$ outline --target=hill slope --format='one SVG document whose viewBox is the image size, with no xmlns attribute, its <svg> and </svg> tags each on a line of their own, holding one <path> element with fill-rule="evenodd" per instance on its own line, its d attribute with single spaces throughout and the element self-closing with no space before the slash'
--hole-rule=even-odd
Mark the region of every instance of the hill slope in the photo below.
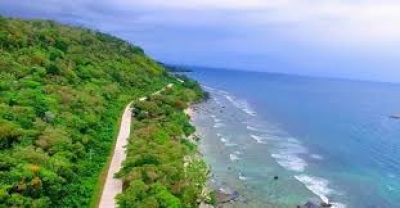
<svg viewBox="0 0 400 208">
<path fill-rule="evenodd" d="M 142 49 L 112 36 L 86 29 L 69 27 L 49 21 L 34 21 L 0 18 L 0 207 L 88 207 L 101 170 L 111 149 L 115 135 L 118 118 L 124 107 L 129 101 L 156 90 L 170 82 L 171 78 L 161 66 L 145 55 Z"/>
</svg>

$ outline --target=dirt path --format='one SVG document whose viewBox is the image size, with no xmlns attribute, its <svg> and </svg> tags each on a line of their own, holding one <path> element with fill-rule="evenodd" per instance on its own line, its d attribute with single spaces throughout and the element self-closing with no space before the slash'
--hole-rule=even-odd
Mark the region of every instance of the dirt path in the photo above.
<svg viewBox="0 0 400 208">
<path fill-rule="evenodd" d="M 118 136 L 111 163 L 110 164 L 107 175 L 102 194 L 99 205 L 99 208 L 116 208 L 117 204 L 115 198 L 119 193 L 122 193 L 122 182 L 120 179 L 114 178 L 115 173 L 116 173 L 120 170 L 122 166 L 122 162 L 125 160 L 126 156 L 125 146 L 128 144 L 128 139 L 130 135 L 131 125 L 132 112 L 131 105 L 133 103 L 129 103 L 126 107 L 122 116 L 121 123 Z M 170 88 L 174 85 L 168 84 L 167 86 L 156 92 L 151 95 L 155 95 L 159 94 L 167 88 Z M 138 99 L 138 101 L 145 101 L 148 97 L 143 97 Z"/>
</svg>

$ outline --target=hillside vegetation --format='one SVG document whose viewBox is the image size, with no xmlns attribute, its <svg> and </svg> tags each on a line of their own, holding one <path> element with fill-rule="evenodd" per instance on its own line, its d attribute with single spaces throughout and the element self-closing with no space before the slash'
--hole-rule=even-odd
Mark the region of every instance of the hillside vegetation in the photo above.
<svg viewBox="0 0 400 208">
<path fill-rule="evenodd" d="M 195 129 L 189 122 L 189 117 L 183 113 L 183 110 L 188 107 L 188 103 L 198 101 L 206 96 L 196 83 L 184 78 L 185 81 L 183 86 L 177 86 L 163 91 L 161 95 L 150 96 L 147 101 L 134 103 L 135 115 L 133 125 L 133 133 L 129 139 L 127 159 L 125 161 L 121 170 L 117 175 L 123 180 L 124 186 L 124 192 L 118 196 L 118 202 L 121 208 L 183 208 L 198 207 L 199 200 L 206 200 L 207 196 L 201 194 L 207 178 L 207 167 L 203 160 L 198 156 L 196 143 L 187 138 L 194 133 Z"/>
<path fill-rule="evenodd" d="M 34 21 L 0 18 L 0 207 L 41 207 L 88 207 L 102 169 L 112 148 L 118 124 L 118 119 L 125 105 L 130 101 L 159 89 L 172 81 L 179 89 L 197 87 L 193 92 L 186 92 L 186 95 L 201 95 L 198 85 L 188 86 L 181 86 L 158 64 L 146 56 L 142 49 L 110 35 L 86 29 L 69 27 L 50 21 Z M 184 121 L 184 126 L 176 126 L 167 127 L 165 122 L 159 125 L 153 123 L 148 128 L 160 133 L 157 143 L 145 148 L 159 147 L 158 142 L 162 142 L 172 136 L 178 136 L 182 131 L 186 132 L 187 119 L 175 113 L 171 113 L 176 119 Z M 133 163 L 127 162 L 121 175 L 126 183 L 143 185 L 135 177 L 131 179 L 126 175 L 129 171 L 129 167 L 146 163 L 148 157 L 144 155 L 141 163 Z M 170 191 L 173 187 L 168 185 L 161 186 L 155 185 L 146 189 L 170 192 L 180 198 L 182 192 Z M 156 159 L 157 163 L 182 159 L 182 153 L 188 150 L 176 147 L 180 150 L 178 159 L 169 155 L 162 159 Z M 164 111 L 150 118 L 166 120 L 171 115 Z M 165 171 L 159 172 L 155 171 L 157 180 L 161 183 L 160 174 L 170 174 Z M 185 106 L 189 99 L 175 102 L 174 105 Z M 130 143 L 130 159 L 136 150 Z M 143 120 L 134 125 L 148 125 Z M 134 138 L 139 137 L 143 132 L 135 132 Z M 147 137 L 139 141 L 138 146 L 146 141 Z M 127 199 L 121 196 L 120 200 L 123 204 Z M 161 133 L 167 129 L 171 132 Z M 164 177 L 176 177 L 173 175 Z"/>
</svg>

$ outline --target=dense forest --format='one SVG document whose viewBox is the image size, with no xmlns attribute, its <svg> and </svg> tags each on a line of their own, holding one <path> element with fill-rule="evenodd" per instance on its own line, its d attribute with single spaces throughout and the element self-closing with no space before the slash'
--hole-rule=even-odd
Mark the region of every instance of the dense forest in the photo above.
<svg viewBox="0 0 400 208">
<path fill-rule="evenodd" d="M 190 101 L 197 99 L 198 90 L 184 89 L 196 86 L 184 86 L 165 71 L 163 67 L 145 55 L 142 49 L 115 37 L 92 30 L 67 26 L 50 21 L 13 19 L 0 17 L 0 207 L 28 207 L 32 208 L 61 207 L 89 207 L 97 191 L 99 178 L 113 146 L 119 118 L 125 105 L 130 101 L 154 91 L 171 82 L 175 82 L 178 90 L 184 94 L 178 96 L 182 101 L 174 100 L 172 104 L 168 94 L 152 99 L 150 106 L 156 109 L 147 115 L 142 112 L 137 113 L 138 121 L 134 124 L 141 126 L 140 131 L 134 133 L 133 138 L 140 137 L 147 129 L 159 139 L 153 146 L 163 148 L 169 145 L 178 152 L 169 154 L 164 158 L 154 158 L 154 163 L 168 162 L 177 163 L 190 149 L 191 145 L 172 147 L 172 142 L 187 143 L 173 138 L 165 144 L 167 138 L 177 137 L 183 132 L 187 134 L 193 131 L 183 116 L 173 109 L 181 109 Z M 182 204 L 192 204 L 184 197 L 190 192 L 198 192 L 198 190 L 176 191 L 172 186 L 183 176 L 168 175 L 174 166 L 160 167 L 153 163 L 155 172 L 146 174 L 156 178 L 153 185 L 147 187 L 148 180 L 133 177 L 130 168 L 139 165 L 142 171 L 147 171 L 146 161 L 158 156 L 159 152 L 149 152 L 140 159 L 131 161 L 134 151 L 147 152 L 143 149 L 135 149 L 135 142 L 149 142 L 150 134 L 145 137 L 130 144 L 130 154 L 120 175 L 128 185 L 125 193 L 131 192 L 132 184 L 144 187 L 145 191 L 160 193 L 161 197 L 173 197 L 162 193 L 172 193 L 174 197 L 182 197 Z M 121 205 L 131 203 L 129 198 L 123 198 L 125 194 L 119 197 Z M 160 124 L 149 124 L 149 119 L 160 120 Z M 168 109 L 159 106 L 168 103 Z M 163 173 L 166 180 L 159 179 Z"/>
<path fill-rule="evenodd" d="M 189 139 L 195 129 L 189 122 L 189 117 L 182 111 L 188 107 L 188 103 L 198 101 L 206 96 L 201 90 L 197 83 L 185 79 L 183 86 L 175 86 L 163 92 L 159 95 L 152 96 L 146 101 L 134 103 L 135 115 L 133 124 L 133 133 L 130 138 L 128 148 L 128 155 L 123 167 L 118 175 L 124 181 L 124 193 L 118 196 L 118 202 L 121 208 L 168 208 L 191 207 L 198 207 L 198 199 L 204 199 L 208 195 L 201 195 L 207 178 L 207 166 L 197 152 L 196 143 Z"/>
</svg>

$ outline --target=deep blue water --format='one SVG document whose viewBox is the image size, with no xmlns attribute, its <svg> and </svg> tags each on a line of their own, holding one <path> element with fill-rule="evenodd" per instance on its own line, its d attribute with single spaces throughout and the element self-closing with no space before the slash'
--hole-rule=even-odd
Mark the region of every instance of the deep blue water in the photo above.
<svg viewBox="0 0 400 208">
<path fill-rule="evenodd" d="M 276 185 L 275 189 L 282 189 L 290 183 L 297 183 L 305 189 L 304 196 L 311 197 L 316 194 L 349 207 L 374 208 L 400 207 L 400 120 L 390 119 L 389 115 L 400 111 L 400 84 L 366 82 L 332 79 L 303 77 L 264 73 L 222 70 L 197 69 L 189 74 L 210 90 L 215 102 L 219 103 L 224 102 L 226 106 L 229 101 L 249 115 L 236 120 L 242 121 L 234 123 L 231 117 L 223 116 L 215 121 L 226 126 L 243 124 L 243 128 L 247 128 L 249 136 L 258 139 L 260 144 L 255 147 L 248 147 L 253 155 L 243 159 L 242 166 L 247 167 L 248 175 L 254 174 L 248 180 L 248 184 L 253 180 L 254 188 L 262 197 L 264 189 L 256 185 L 269 179 L 261 171 L 271 171 L 267 166 L 279 166 L 283 171 L 278 173 L 289 179 L 280 186 Z M 217 175 L 225 170 L 214 167 L 225 162 L 215 158 L 209 160 Z M 222 133 L 232 133 L 232 129 L 219 132 L 215 131 L 220 137 Z M 302 201 L 304 197 L 301 193 L 301 198 L 293 197 L 289 200 Z M 242 141 L 244 145 L 252 141 L 237 138 L 238 142 Z M 235 141 L 236 133 L 230 136 L 230 141 Z M 247 154 L 244 147 L 239 154 Z M 257 163 L 257 157 L 266 159 Z M 284 191 L 286 195 L 290 195 L 290 189 Z M 227 107 L 225 111 L 235 111 Z M 217 104 L 209 103 L 209 107 Z M 266 140 L 265 144 L 259 140 Z M 264 170 L 259 166 L 266 166 Z M 240 129 L 237 125 L 234 129 Z"/>
</svg>

